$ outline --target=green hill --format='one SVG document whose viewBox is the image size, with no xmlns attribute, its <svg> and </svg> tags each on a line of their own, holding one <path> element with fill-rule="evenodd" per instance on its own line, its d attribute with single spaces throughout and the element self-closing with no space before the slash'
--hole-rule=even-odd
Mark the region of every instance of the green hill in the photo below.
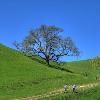
<svg viewBox="0 0 100 100">
<path fill-rule="evenodd" d="M 90 80 L 80 73 L 83 69 L 86 70 L 88 70 L 82 67 L 84 64 L 84 62 L 82 62 L 83 64 L 79 64 L 77 67 L 73 62 L 71 63 L 67 63 L 70 65 L 65 64 L 63 67 L 71 70 L 75 72 L 73 73 L 67 72 L 65 71 L 52 68 L 49 67 L 44 64 L 40 63 L 33 59 L 33 60 L 28 57 L 25 56 L 21 53 L 17 51 L 10 48 L 4 46 L 0 44 L 0 100 L 11 100 L 11 99 L 24 97 L 36 95 L 40 94 L 44 94 L 45 93 L 53 90 L 57 88 L 63 87 L 63 86 L 65 83 L 70 84 L 77 83 L 75 84 L 80 84 L 84 83 L 93 82 L 95 79 L 95 77 L 91 78 Z M 85 65 L 86 67 L 88 66 L 86 65 Z M 79 61 L 78 63 L 80 63 Z"/>
<path fill-rule="evenodd" d="M 64 94 L 64 93 L 60 95 L 52 96 L 49 98 L 45 98 L 45 100 L 50 100 L 48 99 L 53 100 L 100 100 L 100 84 L 99 86 L 87 89 L 85 91 L 81 90 L 82 91 L 77 91 L 77 93 L 73 93 L 71 92 Z M 43 98 L 42 100 L 44 100 Z"/>
</svg>

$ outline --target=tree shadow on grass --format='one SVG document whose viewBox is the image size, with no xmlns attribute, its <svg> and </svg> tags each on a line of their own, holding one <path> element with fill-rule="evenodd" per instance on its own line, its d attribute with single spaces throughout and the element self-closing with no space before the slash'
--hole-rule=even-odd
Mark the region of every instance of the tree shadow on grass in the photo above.
<svg viewBox="0 0 100 100">
<path fill-rule="evenodd" d="M 63 71 L 71 73 L 75 73 L 74 72 L 66 68 L 62 67 L 63 66 L 57 63 L 48 65 L 47 65 L 45 61 L 39 57 L 35 56 L 34 57 L 30 56 L 28 56 L 29 58 L 37 62 L 47 66 L 51 68 Z M 64 63 L 63 62 L 63 64 L 64 64 Z"/>
</svg>

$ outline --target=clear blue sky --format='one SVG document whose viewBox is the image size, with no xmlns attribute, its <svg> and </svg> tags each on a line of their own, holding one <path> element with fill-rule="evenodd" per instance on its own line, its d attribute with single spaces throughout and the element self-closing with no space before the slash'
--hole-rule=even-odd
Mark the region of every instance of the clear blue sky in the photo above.
<svg viewBox="0 0 100 100">
<path fill-rule="evenodd" d="M 73 40 L 74 40 L 76 44 L 82 52 L 82 57 L 78 58 L 81 59 L 85 59 L 98 55 L 100 55 L 100 0 L 0 0 L 0 43 L 1 43 L 13 48 L 14 46 L 12 45 L 13 41 L 21 41 L 28 33 L 32 28 L 35 28 L 41 25 L 41 24 L 54 25 L 58 26 L 64 29 L 65 30 L 63 34 L 64 35 L 71 36 Z M 63 58 L 63 60 L 67 60 L 67 58 Z M 71 60 L 73 60 L 73 58 L 68 58 Z"/>
</svg>

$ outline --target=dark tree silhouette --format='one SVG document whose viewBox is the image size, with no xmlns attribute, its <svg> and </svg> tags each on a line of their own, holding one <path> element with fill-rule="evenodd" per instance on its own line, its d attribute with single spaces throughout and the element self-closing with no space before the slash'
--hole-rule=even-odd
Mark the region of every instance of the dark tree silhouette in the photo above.
<svg viewBox="0 0 100 100">
<path fill-rule="evenodd" d="M 15 42 L 14 45 L 18 48 L 16 49 L 23 51 L 21 52 L 27 53 L 32 55 L 36 55 L 40 57 L 45 60 L 48 65 L 49 65 L 49 62 L 52 61 L 58 62 L 60 61 L 60 57 L 65 56 L 79 56 L 80 53 L 78 49 L 75 45 L 71 38 L 69 37 L 62 38 L 61 34 L 60 36 L 59 33 L 63 32 L 63 29 L 59 28 L 60 27 L 53 26 L 41 25 L 40 27 L 31 31 L 30 32 L 28 36 L 24 39 L 22 43 L 19 43 Z"/>
</svg>

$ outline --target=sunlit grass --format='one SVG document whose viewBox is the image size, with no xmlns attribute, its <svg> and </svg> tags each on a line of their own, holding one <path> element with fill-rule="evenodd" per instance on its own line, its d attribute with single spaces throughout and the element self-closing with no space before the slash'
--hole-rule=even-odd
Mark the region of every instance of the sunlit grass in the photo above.
<svg viewBox="0 0 100 100">
<path fill-rule="evenodd" d="M 47 66 L 44 64 L 40 63 L 25 56 L 21 53 L 12 49 L 6 47 L 2 45 L 0 45 L 0 100 L 10 100 L 14 98 L 18 98 L 30 96 L 41 94 L 43 94 L 55 90 L 53 89 L 63 88 L 63 85 L 66 83 L 70 85 L 71 85 L 74 83 L 79 84 L 95 82 L 95 75 L 98 74 L 98 76 L 100 71 L 98 71 L 98 70 L 93 73 L 92 74 L 91 69 L 87 63 L 87 62 L 84 61 L 80 62 L 75 62 L 68 63 L 68 67 L 66 63 L 63 67 L 67 69 L 71 70 L 75 73 L 72 73 L 64 71 L 57 69 L 51 68 Z M 88 72 L 88 75 L 86 76 L 85 77 L 84 72 Z M 61 65 L 60 67 L 62 67 Z"/>
</svg>

